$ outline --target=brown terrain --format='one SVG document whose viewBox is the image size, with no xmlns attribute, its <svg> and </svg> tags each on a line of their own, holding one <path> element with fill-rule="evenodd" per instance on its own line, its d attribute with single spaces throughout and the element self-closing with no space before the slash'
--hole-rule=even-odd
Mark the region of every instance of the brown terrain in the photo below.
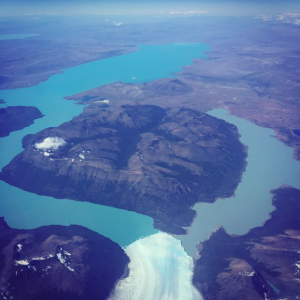
<svg viewBox="0 0 300 300">
<path fill-rule="evenodd" d="M 111 104 L 120 103 L 127 101 L 135 101 L 142 104 L 152 104 L 167 107 L 188 107 L 204 111 L 208 111 L 215 108 L 225 108 L 232 114 L 246 119 L 260 126 L 274 129 L 278 139 L 294 149 L 294 158 L 300 160 L 300 138 L 299 134 L 300 122 L 300 112 L 298 98 L 299 89 L 298 84 L 279 91 L 274 86 L 272 77 L 268 78 L 271 82 L 260 85 L 259 80 L 268 81 L 267 75 L 259 75 L 253 70 L 246 76 L 241 69 L 234 75 L 229 72 L 222 73 L 221 68 L 226 69 L 229 57 L 223 57 L 210 60 L 196 60 L 193 66 L 185 67 L 178 78 L 161 79 L 143 84 L 128 84 L 120 82 L 101 87 L 66 98 L 79 101 L 82 105 L 105 99 L 109 100 Z M 271 66 L 263 67 L 268 70 L 269 75 L 273 74 Z M 245 62 L 239 68 L 248 66 L 249 62 Z M 217 75 L 218 70 L 222 75 L 221 79 Z M 235 59 L 232 53 L 231 61 Z M 285 74 L 279 74 L 280 76 L 284 78 Z M 214 55 L 209 51 L 209 56 Z M 295 69 L 292 74 L 297 74 Z M 252 66 L 257 69 L 260 66 Z M 281 67 L 277 67 L 281 73 Z M 290 62 L 294 69 L 294 64 Z M 297 81 L 295 77 L 291 79 Z"/>
<path fill-rule="evenodd" d="M 108 23 L 103 20 L 99 20 L 91 18 L 71 18 L 67 20 L 59 17 L 47 17 L 43 19 L 33 18 L 25 20 L 19 19 L 6 21 L 4 26 L 12 27 L 18 33 L 27 32 L 33 32 L 40 35 L 25 39 L 0 41 L 0 59 L 1 63 L 0 80 L 0 89 L 10 89 L 27 87 L 38 84 L 43 81 L 47 80 L 51 75 L 60 73 L 65 69 L 85 63 L 114 56 L 120 55 L 137 50 L 137 46 L 128 44 L 120 39 L 115 39 L 119 36 L 117 27 L 111 22 Z"/>
<path fill-rule="evenodd" d="M 83 95 L 98 96 L 121 100 L 134 98 L 145 103 L 171 107 L 176 106 L 192 107 L 205 111 L 215 108 L 226 108 L 233 114 L 247 119 L 257 125 L 274 129 L 278 139 L 294 149 L 294 159 L 299 159 L 300 144 L 299 103 L 300 86 L 298 70 L 299 60 L 299 27 L 294 20 L 297 16 L 290 15 L 274 16 L 272 18 L 202 16 L 179 17 L 153 16 L 135 18 L 107 17 L 71 18 L 64 22 L 59 17 L 46 17 L 42 20 L 30 19 L 26 21 L 20 20 L 5 25 L 21 32 L 34 32 L 41 35 L 24 40 L 14 40 L 1 42 L 0 59 L 1 63 L 0 78 L 0 89 L 7 89 L 30 86 L 45 80 L 52 75 L 60 72 L 64 69 L 95 60 L 123 54 L 138 50 L 137 44 L 157 44 L 177 42 L 194 42 L 208 44 L 212 50 L 207 52 L 208 60 L 195 59 L 193 65 L 184 67 L 179 78 L 188 88 L 183 98 L 181 93 L 176 94 L 176 88 L 170 95 L 155 93 L 165 81 L 152 82 L 152 98 L 148 99 L 148 93 L 144 93 L 144 85 L 138 85 L 139 91 L 132 86 L 121 87 L 120 83 L 100 88 L 98 92 L 88 91 L 74 97 L 79 100 Z M 115 89 L 120 90 L 118 96 Z"/>
<path fill-rule="evenodd" d="M 10 132 L 20 130 L 32 124 L 35 119 L 43 117 L 43 115 L 36 107 L 30 106 L 32 107 L 20 106 L 11 106 L 4 108 L 0 108 L 0 137 L 9 136 Z"/>
<path fill-rule="evenodd" d="M 183 71 L 177 74 L 179 78 L 163 79 L 137 85 L 120 82 L 88 91 L 69 98 L 79 100 L 86 96 L 105 98 L 109 99 L 112 103 L 132 100 L 140 102 L 138 103 L 160 105 L 166 107 L 183 106 L 206 111 L 216 108 L 225 108 L 232 114 L 246 119 L 260 126 L 274 129 L 278 139 L 294 149 L 294 158 L 300 160 L 300 106 L 299 102 L 300 88 L 298 67 L 300 62 L 298 38 L 299 34 L 299 26 L 276 21 L 265 22 L 259 19 L 245 18 L 220 19 L 216 18 L 215 23 L 203 17 L 182 20 L 176 25 L 170 21 L 166 24 L 171 32 L 176 32 L 178 37 L 191 42 L 199 42 L 207 44 L 212 48 L 207 53 L 208 59 L 195 59 L 193 65 L 183 67 Z M 182 31 L 186 29 L 184 37 Z M 174 87 L 169 87 L 172 82 Z M 90 102 L 98 100 L 94 98 Z"/>
<path fill-rule="evenodd" d="M 201 292 L 207 300 L 239 299 L 243 300 L 268 299 L 300 299 L 300 223 L 299 219 L 300 211 L 300 190 L 289 187 L 283 187 L 273 191 L 273 204 L 277 209 L 271 213 L 271 218 L 261 227 L 253 228 L 248 234 L 241 236 L 229 236 L 222 227 L 217 229 L 208 240 L 198 245 L 200 258 L 196 262 L 195 272 L 193 280 L 194 284 Z"/>
<path fill-rule="evenodd" d="M 0 283 L 1 299 L 7 299 L 34 300 L 38 299 L 49 300 L 64 300 L 107 299 L 117 281 L 124 275 L 129 259 L 122 248 L 117 244 L 105 237 L 81 226 L 45 226 L 30 230 L 11 229 L 1 217 L 0 219 L 0 252 L 1 264 L 0 273 L 1 279 Z"/>
<path fill-rule="evenodd" d="M 227 197 L 232 195 L 241 178 L 245 166 L 246 150 L 240 142 L 236 127 L 223 121 L 191 109 L 182 108 L 166 109 L 151 105 L 140 105 L 106 106 L 94 104 L 85 108 L 83 113 L 71 121 L 56 128 L 48 128 L 34 135 L 26 136 L 23 141 L 24 152 L 15 157 L 1 172 L 1 179 L 24 190 L 58 198 L 65 198 L 96 203 L 135 211 L 153 217 L 157 228 L 169 232 L 182 234 L 186 231 L 182 228 L 190 225 L 195 215 L 191 207 L 198 201 L 212 202 L 219 197 Z"/>
<path fill-rule="evenodd" d="M 260 126 L 274 129 L 278 139 L 294 149 L 294 158 L 300 160 L 300 136 L 299 27 L 295 22 L 275 17 L 271 20 L 249 17 L 194 16 L 129 20 L 118 26 L 112 21 L 94 17 L 87 19 L 69 19 L 64 22 L 54 17 L 46 17 L 39 20 L 29 19 L 18 25 L 17 32 L 37 32 L 40 36 L 24 40 L 0 42 L 0 89 L 10 89 L 34 85 L 67 68 L 98 59 L 119 55 L 138 50 L 138 44 L 157 44 L 179 42 L 205 43 L 211 47 L 206 59 L 195 59 L 192 65 L 183 67 L 182 71 L 169 78 L 141 84 L 118 82 L 66 97 L 88 106 L 81 115 L 69 122 L 58 127 L 44 130 L 23 140 L 25 151 L 15 158 L 2 172 L 1 179 L 27 190 L 37 193 L 82 200 L 87 196 L 94 202 L 129 209 L 152 216 L 156 227 L 171 232 L 182 233 L 195 215 L 190 208 L 196 201 L 212 201 L 218 196 L 231 194 L 238 183 L 243 166 L 243 158 L 239 157 L 238 169 L 233 169 L 230 144 L 234 141 L 238 146 L 236 129 L 222 125 L 199 111 L 208 111 L 214 108 L 224 108 L 234 115 L 244 118 Z M 299 191 L 287 186 L 274 191 L 273 202 L 277 209 L 272 214 L 272 218 L 261 227 L 253 229 L 246 235 L 237 237 L 228 235 L 221 227 L 199 247 L 200 257 L 196 263 L 194 283 L 206 299 L 300 299 Z M 141 107 L 152 107 L 161 112 L 162 119 L 146 121 L 143 114 L 137 113 L 141 118 L 137 124 L 133 120 L 133 114 L 125 110 L 137 104 Z M 56 149 L 37 149 L 34 145 L 42 143 L 48 137 L 61 137 L 66 143 Z M 207 191 L 199 191 L 191 175 L 202 178 L 209 187 Z M 128 137 L 120 127 L 130 123 L 141 126 Z M 199 132 L 204 138 L 204 144 L 194 139 L 204 118 L 208 123 Z M 166 115 L 173 120 L 166 123 L 159 123 Z M 208 155 L 215 159 L 211 165 L 206 163 Z M 229 131 L 233 140 L 226 144 Z M 105 119 L 102 113 L 104 109 L 108 113 Z M 240 148 L 239 154 L 245 155 L 244 149 Z M 160 126 L 164 129 L 158 132 L 155 128 Z M 188 180 L 183 181 L 181 175 L 187 176 Z M 222 146 L 222 156 L 217 156 Z M 117 193 L 121 197 L 112 199 Z M 141 199 L 143 206 L 136 200 Z M 197 150 L 197 159 L 193 155 Z"/>
</svg>

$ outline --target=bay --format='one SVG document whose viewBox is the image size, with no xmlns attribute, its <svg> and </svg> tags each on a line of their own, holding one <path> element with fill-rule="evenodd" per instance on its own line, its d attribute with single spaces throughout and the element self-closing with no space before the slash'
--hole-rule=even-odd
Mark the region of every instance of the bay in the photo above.
<svg viewBox="0 0 300 300">
<path fill-rule="evenodd" d="M 0 139 L 0 168 L 4 167 L 15 156 L 22 151 L 21 142 L 25 135 L 35 133 L 45 128 L 57 126 L 71 119 L 82 112 L 83 107 L 78 105 L 73 101 L 66 101 L 64 97 L 100 86 L 118 81 L 140 83 L 167 77 L 174 77 L 174 73 L 180 71 L 182 66 L 190 64 L 194 58 L 205 58 L 203 51 L 209 50 L 209 46 L 201 44 L 181 44 L 158 45 L 150 46 L 140 45 L 138 51 L 124 55 L 87 63 L 65 70 L 60 74 L 53 75 L 46 81 L 31 87 L 0 91 L 0 98 L 6 101 L 1 107 L 21 105 L 38 107 L 45 116 L 35 121 L 33 125 L 16 132 L 12 132 L 9 136 Z M 50 197 L 40 196 L 23 191 L 0 181 L 1 198 L 0 205 L 0 215 L 4 217 L 10 226 L 16 228 L 32 228 L 52 224 L 63 225 L 76 224 L 84 226 L 103 234 L 123 246 L 128 245 L 143 236 L 150 235 L 157 232 L 152 226 L 153 220 L 149 217 L 124 210 L 96 205 L 86 202 L 79 202 L 63 199 L 54 199 Z"/>
<path fill-rule="evenodd" d="M 225 109 L 215 109 L 207 113 L 213 116 L 236 125 L 241 136 L 240 141 L 248 147 L 247 165 L 241 181 L 236 190 L 234 196 L 226 199 L 219 199 L 214 203 L 199 203 L 194 206 L 197 216 L 191 227 L 188 228 L 188 235 L 178 237 L 182 242 L 185 249 L 189 255 L 196 257 L 196 245 L 198 241 L 203 241 L 208 238 L 213 231 L 221 224 L 229 234 L 236 234 L 240 235 L 245 234 L 252 228 L 260 226 L 269 218 L 269 213 L 275 210 L 271 203 L 272 196 L 270 191 L 278 188 L 283 184 L 292 186 L 296 188 L 300 188 L 300 162 L 293 159 L 292 154 L 292 149 L 277 140 L 274 131 L 270 129 L 260 127 L 244 119 L 231 115 Z"/>
<path fill-rule="evenodd" d="M 11 133 L 9 137 L 0 139 L 0 168 L 4 166 L 16 155 L 22 150 L 21 141 L 26 134 L 34 133 L 46 127 L 57 126 L 71 119 L 82 111 L 82 106 L 77 105 L 72 101 L 65 101 L 64 97 L 89 89 L 118 81 L 140 83 L 171 76 L 176 72 L 180 71 L 180 67 L 192 63 L 192 58 L 205 58 L 203 51 L 209 50 L 208 45 L 194 44 L 170 44 L 172 45 L 141 46 L 139 51 L 125 55 L 89 63 L 65 70 L 61 74 L 53 75 L 46 81 L 34 86 L 21 89 L 0 91 L 0 98 L 6 101 L 1 107 L 12 105 L 35 105 L 45 114 L 44 118 L 36 120 L 33 125 L 22 130 Z M 204 241 L 218 225 L 222 225 L 230 234 L 243 234 L 255 226 L 260 226 L 268 217 L 272 210 L 270 190 L 277 188 L 282 184 L 286 184 L 300 188 L 298 180 L 300 173 L 299 162 L 292 159 L 292 150 L 276 140 L 272 130 L 261 128 L 245 120 L 228 115 L 225 110 L 217 110 L 208 113 L 236 125 L 241 133 L 241 141 L 248 146 L 248 165 L 234 197 L 227 199 L 220 199 L 212 204 L 199 203 L 194 207 L 197 212 L 197 218 L 190 228 L 188 236 L 180 237 L 187 252 L 193 256 L 197 255 L 195 248 L 197 241 Z M 67 225 L 72 224 L 77 224 L 85 226 L 111 238 L 122 245 L 128 245 L 140 237 L 158 232 L 152 228 L 152 218 L 125 211 L 84 202 L 78 202 L 35 195 L 19 190 L 0 181 L 1 196 L 0 209 L 0 215 L 4 215 L 10 226 L 17 228 L 32 228 L 44 225 L 55 224 Z"/>
</svg>

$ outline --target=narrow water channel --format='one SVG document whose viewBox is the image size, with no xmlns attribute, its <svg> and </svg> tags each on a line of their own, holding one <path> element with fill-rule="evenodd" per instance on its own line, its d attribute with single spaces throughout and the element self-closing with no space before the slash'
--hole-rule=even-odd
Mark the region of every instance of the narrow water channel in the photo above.
<svg viewBox="0 0 300 300">
<path fill-rule="evenodd" d="M 60 74 L 53 75 L 46 81 L 34 86 L 12 90 L 0 90 L 0 99 L 6 100 L 0 107 L 21 105 L 38 107 L 45 116 L 35 121 L 33 125 L 16 132 L 12 132 L 9 136 L 0 139 L 0 166 L 1 170 L 15 156 L 22 151 L 22 139 L 25 135 L 35 133 L 45 128 L 57 126 L 70 120 L 75 116 L 81 113 L 82 108 L 73 101 L 68 101 L 63 98 L 68 96 L 106 84 L 118 81 L 140 83 L 162 78 L 171 77 L 175 72 L 179 72 L 182 66 L 191 64 L 194 58 L 203 58 L 207 56 L 202 52 L 209 50 L 209 46 L 202 44 L 183 43 L 179 44 L 158 45 L 148 46 L 140 45 L 138 51 L 124 55 L 87 63 L 65 70 Z M 33 228 L 45 225 L 55 224 L 60 225 L 78 224 L 89 228 L 108 237 L 123 246 L 128 245 L 143 236 L 150 235 L 157 232 L 153 227 L 153 220 L 149 217 L 132 212 L 93 204 L 86 202 L 79 202 L 36 195 L 18 189 L 0 181 L 1 198 L 0 203 L 0 216 L 4 216 L 10 226 L 16 228 Z"/>
<path fill-rule="evenodd" d="M 275 134 L 273 130 L 259 127 L 244 119 L 229 115 L 227 111 L 223 109 L 215 109 L 207 112 L 212 116 L 222 119 L 237 126 L 239 132 L 241 136 L 240 141 L 248 147 L 247 166 L 242 179 L 235 192 L 235 196 L 225 199 L 219 199 L 214 203 L 210 204 L 206 203 L 197 203 L 194 208 L 197 212 L 197 216 L 193 224 L 188 230 L 188 235 L 178 237 L 182 242 L 184 247 L 188 254 L 195 257 L 197 241 L 204 241 L 215 230 L 217 226 L 222 225 L 229 234 L 246 234 L 250 229 L 261 225 L 269 218 L 269 214 L 274 208 L 271 203 L 271 196 L 270 191 L 279 187 L 283 184 L 289 185 L 300 189 L 300 161 L 295 161 L 292 157 L 292 149 L 286 146 L 275 138 Z"/>
</svg>

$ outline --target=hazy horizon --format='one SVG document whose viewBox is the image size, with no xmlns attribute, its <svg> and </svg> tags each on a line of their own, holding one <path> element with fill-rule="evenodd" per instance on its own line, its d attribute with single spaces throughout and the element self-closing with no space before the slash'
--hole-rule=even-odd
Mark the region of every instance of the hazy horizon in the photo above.
<svg viewBox="0 0 300 300">
<path fill-rule="evenodd" d="M 85 1 L 81 0 L 46 1 L 40 0 L 0 0 L 0 16 L 13 16 L 36 15 L 128 15 L 151 14 L 204 13 L 222 15 L 258 15 L 267 14 L 290 13 L 300 13 L 300 3 L 294 0 L 284 1 L 265 1 L 233 0 L 229 1 L 225 0 L 199 1 L 193 0 L 188 1 L 176 0 L 171 1 L 167 0 L 163 1 L 133 0 L 129 1 L 115 0 L 110 1 L 92 0 Z"/>
</svg>

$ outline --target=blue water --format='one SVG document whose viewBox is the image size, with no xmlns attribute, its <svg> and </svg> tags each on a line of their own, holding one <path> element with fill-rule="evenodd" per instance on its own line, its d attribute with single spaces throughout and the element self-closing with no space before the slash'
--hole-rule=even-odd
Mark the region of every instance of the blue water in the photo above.
<svg viewBox="0 0 300 300">
<path fill-rule="evenodd" d="M 58 125 L 71 119 L 82 111 L 82 106 L 77 105 L 72 101 L 63 100 L 63 97 L 117 81 L 140 83 L 172 76 L 181 70 L 181 66 L 191 64 L 194 58 L 205 58 L 203 51 L 209 50 L 208 45 L 196 44 L 170 44 L 172 45 L 139 46 L 139 51 L 125 55 L 88 63 L 66 70 L 59 74 L 51 76 L 48 80 L 35 86 L 20 89 L 0 91 L 0 98 L 8 102 L 0 105 L 2 107 L 13 105 L 32 105 L 38 107 L 45 116 L 35 121 L 33 125 L 20 131 L 11 133 L 10 136 L 0 139 L 0 168 L 6 165 L 16 155 L 22 151 L 21 140 L 27 134 L 34 133 L 45 128 Z M 53 224 L 59 224 L 63 225 L 76 224 L 85 226 L 105 235 L 123 246 L 128 245 L 140 237 L 158 232 L 152 228 L 153 221 L 149 217 L 122 210 L 95 205 L 85 202 L 78 202 L 66 200 L 59 200 L 28 193 L 10 186 L 4 182 L 0 182 L 1 197 L 0 208 L 0 215 L 4 216 L 10 226 L 17 228 L 33 228 L 44 225 Z"/>
<path fill-rule="evenodd" d="M 20 39 L 24 39 L 36 36 L 39 34 L 0 34 L 0 41 L 3 40 L 11 40 Z"/>
<path fill-rule="evenodd" d="M 228 114 L 226 110 L 222 109 L 215 109 L 207 113 L 211 115 L 224 120 L 237 126 L 241 136 L 240 141 L 248 147 L 247 167 L 243 175 L 242 181 L 235 192 L 235 196 L 227 199 L 220 199 L 213 204 L 197 203 L 194 208 L 197 212 L 197 216 L 192 226 L 188 229 L 189 235 L 180 237 L 187 252 L 192 256 L 196 256 L 195 247 L 198 241 L 205 241 L 218 225 L 222 225 L 229 234 L 244 234 L 254 227 L 261 226 L 263 222 L 269 218 L 269 213 L 275 209 L 270 202 L 272 197 L 270 190 L 278 188 L 283 184 L 289 185 L 300 189 L 300 162 L 292 159 L 292 149 L 286 146 L 275 138 L 275 134 L 273 130 L 259 127 L 248 121 Z"/>
<path fill-rule="evenodd" d="M 280 294 L 280 290 L 269 281 L 267 280 L 268 283 L 275 293 L 278 295 Z"/>
<path fill-rule="evenodd" d="M 33 125 L 20 131 L 11 133 L 9 137 L 0 139 L 0 167 L 5 166 L 16 155 L 21 151 L 21 140 L 27 134 L 36 132 L 46 127 L 57 126 L 82 112 L 82 106 L 77 105 L 72 101 L 67 101 L 62 98 L 70 95 L 102 85 L 118 81 L 141 83 L 160 78 L 174 76 L 173 73 L 180 71 L 181 66 L 191 64 L 193 58 L 205 58 L 203 51 L 209 50 L 209 46 L 197 44 L 174 44 L 170 45 L 141 46 L 139 51 L 121 56 L 84 64 L 64 71 L 60 74 L 54 75 L 48 80 L 36 86 L 22 89 L 0 91 L 0 99 L 4 99 L 8 103 L 0 104 L 0 108 L 11 105 L 35 105 L 46 115 L 42 119 L 38 119 Z M 185 248 L 191 255 L 195 255 L 195 246 L 197 241 L 206 239 L 218 225 L 223 225 L 228 232 L 234 234 L 243 234 L 253 227 L 261 225 L 265 221 L 272 210 L 270 190 L 278 188 L 282 184 L 287 184 L 299 188 L 300 164 L 292 159 L 292 150 L 279 142 L 273 137 L 274 131 L 256 126 L 243 119 L 227 115 L 226 110 L 214 110 L 209 113 L 236 125 L 242 135 L 241 140 L 248 148 L 248 164 L 241 183 L 236 192 L 236 196 L 228 199 L 220 199 L 213 204 L 199 204 L 195 206 L 198 216 L 189 231 L 189 235 L 181 238 Z M 105 235 L 124 246 L 131 243 L 140 237 L 157 232 L 152 227 L 152 218 L 125 211 L 91 204 L 86 202 L 78 202 L 67 200 L 59 200 L 28 193 L 0 182 L 1 197 L 0 208 L 0 215 L 4 216 L 10 226 L 17 228 L 31 228 L 51 224 L 77 224 L 85 226 Z"/>
<path fill-rule="evenodd" d="M 22 150 L 20 141 L 23 136 L 30 133 L 34 133 L 44 128 L 53 126 L 57 126 L 71 119 L 82 111 L 82 106 L 75 105 L 73 101 L 67 101 L 62 98 L 71 95 L 103 85 L 119 81 L 130 83 L 134 82 L 139 83 L 172 76 L 181 70 L 181 66 L 191 64 L 194 58 L 205 58 L 203 51 L 209 50 L 208 45 L 198 44 L 177 44 L 150 46 L 139 46 L 139 51 L 124 55 L 84 64 L 70 69 L 64 70 L 62 74 L 53 75 L 47 81 L 43 82 L 36 86 L 20 89 L 0 91 L 0 98 L 8 103 L 0 104 L 0 108 L 12 105 L 32 105 L 38 107 L 45 116 L 45 117 L 36 121 L 34 125 L 25 129 L 21 132 L 11 134 L 11 137 L 5 138 L 0 143 L 0 168 L 7 164 L 14 156 Z M 12 143 L 14 143 L 14 147 L 11 147 Z"/>
</svg>

